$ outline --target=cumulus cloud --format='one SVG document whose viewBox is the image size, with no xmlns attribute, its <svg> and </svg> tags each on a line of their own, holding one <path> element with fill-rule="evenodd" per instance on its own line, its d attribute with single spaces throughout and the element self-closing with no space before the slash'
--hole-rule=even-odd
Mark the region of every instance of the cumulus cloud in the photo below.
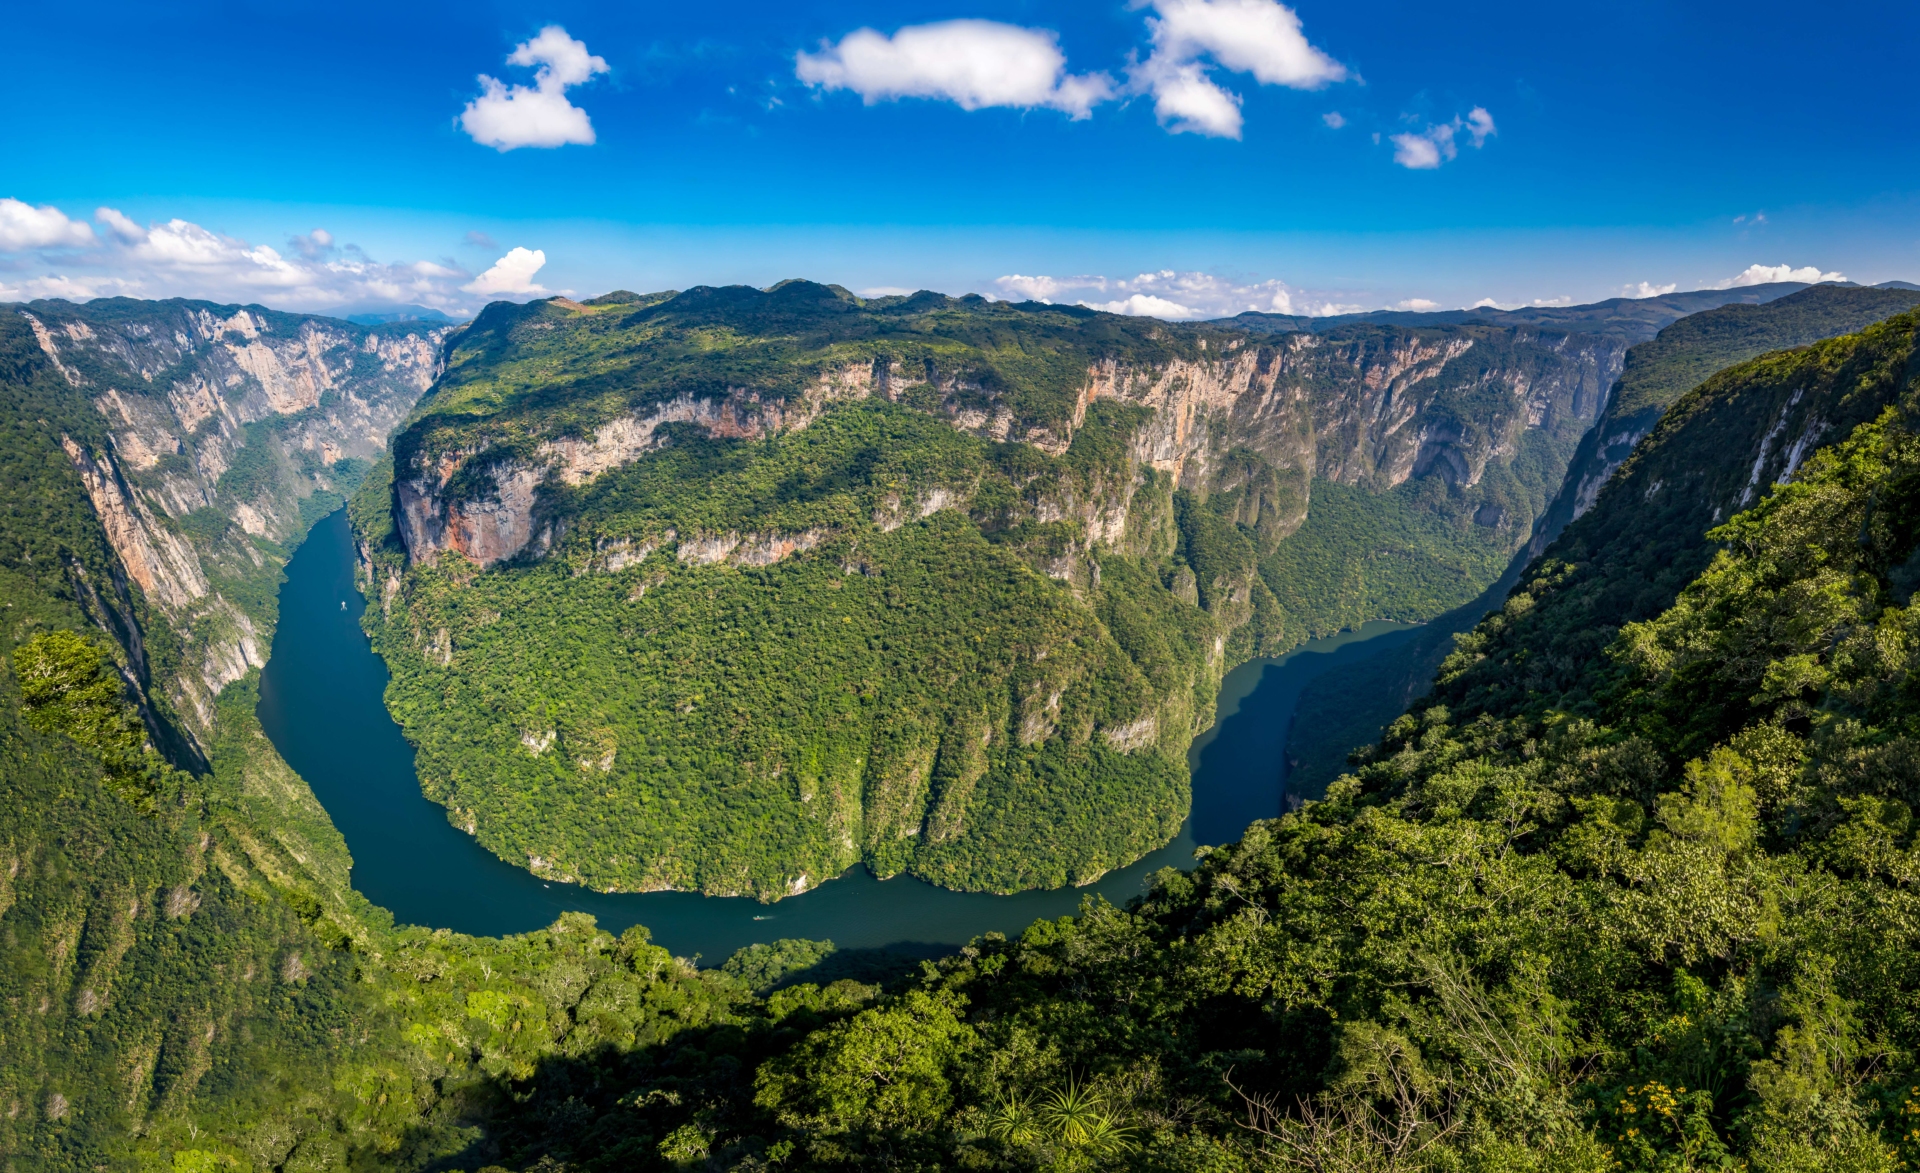
<svg viewBox="0 0 1920 1173">
<path fill-rule="evenodd" d="M 1491 115 L 1485 108 L 1476 106 L 1465 117 L 1457 116 L 1448 122 L 1428 125 L 1423 131 L 1391 135 L 1390 140 L 1394 145 L 1394 162 L 1409 169 L 1430 170 L 1456 158 L 1458 154 L 1457 136 L 1464 132 L 1475 149 L 1483 147 L 1487 139 L 1497 134 L 1497 128 Z"/>
<path fill-rule="evenodd" d="M 551 291 L 533 282 L 533 276 L 546 264 L 546 256 L 543 250 L 531 250 L 517 246 L 501 257 L 488 269 L 462 288 L 469 292 L 486 295 L 510 294 L 529 295 L 542 295 Z"/>
<path fill-rule="evenodd" d="M 93 214 L 102 231 L 81 235 L 59 209 L 32 209 L 42 230 L 32 235 L 9 230 L 0 235 L 0 301 L 60 298 L 77 301 L 115 295 L 154 298 L 181 296 L 224 302 L 251 302 L 292 310 L 326 312 L 362 304 L 419 304 L 461 315 L 479 306 L 475 295 L 539 296 L 548 292 L 530 279 L 545 261 L 544 254 L 516 248 L 480 278 L 450 261 L 380 262 L 321 227 L 293 237 L 287 254 L 178 218 L 141 225 L 119 210 L 102 206 Z M 43 230 L 46 223 L 69 226 L 55 233 Z M 516 253 L 534 259 L 529 266 Z"/>
<path fill-rule="evenodd" d="M 1627 298 L 1640 299 L 1662 296 L 1675 292 L 1678 287 L 1676 283 L 1655 284 L 1645 281 L 1623 286 L 1623 293 Z"/>
<path fill-rule="evenodd" d="M 1136 94 L 1151 94 L 1159 122 L 1171 132 L 1238 138 L 1242 127 L 1241 98 L 1213 80 L 1213 69 L 1250 74 L 1258 83 L 1311 90 L 1348 78 L 1347 68 L 1308 42 L 1295 12 L 1274 0 L 1137 0 L 1136 5 L 1154 10 L 1146 21 L 1152 49 L 1128 69 L 1128 85 L 1120 88 L 1106 72 L 1073 74 L 1053 32 L 984 20 L 955 20 L 901 28 L 890 36 L 866 27 L 795 57 L 795 75 L 810 86 L 858 93 L 867 104 L 912 97 L 951 101 L 967 110 L 995 107 L 1062 110 L 1076 120 L 1087 118 L 1099 103 Z"/>
<path fill-rule="evenodd" d="M 1338 110 L 1322 114 L 1322 121 L 1330 129 L 1341 129 L 1347 124 L 1347 120 Z"/>
<path fill-rule="evenodd" d="M 1090 117 L 1092 106 L 1113 96 L 1113 80 L 1104 73 L 1069 75 L 1065 56 L 1051 32 L 984 20 L 956 20 L 901 28 L 891 37 L 866 27 L 849 34 L 837 44 L 823 42 L 819 52 L 797 54 L 796 77 L 823 90 L 848 90 L 860 95 L 866 104 L 911 97 L 949 100 L 969 111 L 989 107 L 1046 108 L 1064 111 L 1076 120 Z"/>
<path fill-rule="evenodd" d="M 1715 283 L 1714 288 L 1722 289 L 1743 287 L 1778 282 L 1802 282 L 1806 283 L 1841 282 L 1848 280 L 1841 272 L 1822 272 L 1817 266 L 1807 266 L 1796 268 L 1786 264 L 1771 266 L 1755 263 L 1740 273 Z"/>
<path fill-rule="evenodd" d="M 1316 316 L 1352 312 L 1361 307 L 1334 302 L 1292 287 L 1279 280 L 1241 281 L 1206 273 L 1166 269 L 1118 279 L 1095 275 L 1055 276 L 1012 274 L 998 278 L 994 285 L 1007 299 L 1076 304 L 1107 312 L 1181 320 L 1227 317 L 1249 311 Z"/>
<path fill-rule="evenodd" d="M 1397 303 L 1394 308 L 1402 311 L 1429 312 L 1439 308 L 1438 303 L 1432 300 L 1423 298 L 1410 298 Z"/>
<path fill-rule="evenodd" d="M 146 230 L 118 210 L 104 206 L 96 209 L 95 219 L 103 225 L 112 236 L 123 243 L 132 244 L 145 240 Z"/>
<path fill-rule="evenodd" d="M 548 25 L 534 38 L 517 46 L 505 61 L 512 66 L 537 67 L 533 86 L 511 85 L 483 73 L 478 78 L 484 92 L 465 107 L 460 119 L 461 127 L 478 143 L 504 152 L 522 147 L 552 148 L 568 144 L 592 145 L 596 136 L 586 111 L 569 103 L 565 91 L 610 70 L 604 59 L 590 53 L 584 43 L 569 36 L 561 25 Z"/>
<path fill-rule="evenodd" d="M 1241 99 L 1214 81 L 1208 66 L 1252 75 L 1258 83 L 1313 91 L 1349 77 L 1346 68 L 1307 40 L 1296 12 L 1272 0 L 1146 0 L 1156 14 L 1146 20 L 1153 48 L 1148 58 L 1132 70 L 1133 85 L 1153 95 L 1157 119 L 1172 133 L 1196 133 L 1213 137 L 1240 138 L 1242 128 Z"/>
<path fill-rule="evenodd" d="M 20 200 L 0 197 L 0 251 L 38 250 L 83 247 L 94 243 L 94 235 L 90 225 L 83 221 L 69 219 L 60 209 L 49 205 L 36 208 Z"/>
</svg>

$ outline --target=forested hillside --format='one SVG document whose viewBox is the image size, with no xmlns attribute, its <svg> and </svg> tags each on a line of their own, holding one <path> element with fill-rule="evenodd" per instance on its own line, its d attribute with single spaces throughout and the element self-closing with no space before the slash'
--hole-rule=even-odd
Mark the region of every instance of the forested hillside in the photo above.
<svg viewBox="0 0 1920 1173">
<path fill-rule="evenodd" d="M 1167 841 L 1187 814 L 1187 744 L 1210 724 L 1220 675 L 1236 662 L 1371 618 L 1425 619 L 1482 591 L 1532 528 L 1621 359 L 1619 339 L 1472 324 L 1428 329 L 1370 326 L 1274 338 L 1054 307 L 919 295 L 865 301 L 832 287 L 790 281 L 767 291 L 738 288 L 491 307 L 456 341 L 444 376 L 395 440 L 392 487 L 374 481 L 354 508 L 378 610 L 372 634 L 395 675 L 388 703 L 418 751 L 424 787 L 485 847 L 540 874 L 610 890 L 676 888 L 780 898 L 863 862 L 883 877 L 905 870 L 950 887 L 998 891 L 1085 882 Z"/>
<path fill-rule="evenodd" d="M 1719 370 L 1773 350 L 1786 349 L 1851 332 L 1920 303 L 1920 294 L 1906 289 L 1820 285 L 1759 305 L 1733 304 L 1684 317 L 1628 352 L 1622 375 L 1610 393 L 1607 408 L 1582 440 L 1560 490 L 1538 523 L 1526 550 L 1515 557 L 1498 583 L 1479 599 L 1434 620 L 1411 640 L 1339 675 L 1309 685 L 1301 700 L 1289 738 L 1290 788 L 1296 795 L 1313 797 L 1345 769 L 1349 750 L 1372 741 L 1427 687 L 1459 634 L 1471 630 L 1487 612 L 1498 608 L 1526 565 L 1587 508 L 1633 448 L 1675 400 Z"/>
</svg>

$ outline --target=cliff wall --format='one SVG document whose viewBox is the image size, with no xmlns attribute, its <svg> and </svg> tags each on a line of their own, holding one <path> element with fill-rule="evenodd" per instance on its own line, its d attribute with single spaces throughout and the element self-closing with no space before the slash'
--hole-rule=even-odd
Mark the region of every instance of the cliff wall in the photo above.
<svg viewBox="0 0 1920 1173">
<path fill-rule="evenodd" d="M 181 663 L 164 684 L 189 736 L 203 745 L 213 727 L 215 699 L 226 686 L 264 663 L 274 621 L 272 587 L 292 545 L 319 512 L 337 508 L 385 449 L 387 437 L 437 376 L 447 328 L 363 327 L 332 319 L 199 302 L 102 299 L 82 305 L 51 300 L 4 308 L 27 323 L 40 350 L 74 394 L 85 398 L 106 426 L 95 440 L 63 434 L 58 439 L 130 581 L 182 637 Z"/>
</svg>

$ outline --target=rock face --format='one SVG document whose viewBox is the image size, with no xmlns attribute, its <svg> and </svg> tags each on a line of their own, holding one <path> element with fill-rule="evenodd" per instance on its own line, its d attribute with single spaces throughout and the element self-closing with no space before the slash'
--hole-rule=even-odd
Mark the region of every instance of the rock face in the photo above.
<svg viewBox="0 0 1920 1173">
<path fill-rule="evenodd" d="M 302 532 L 319 500 L 336 507 L 385 448 L 387 435 L 436 378 L 447 327 L 359 326 L 339 320 L 199 302 L 102 299 L 81 306 L 55 300 L 1 308 L 26 320 L 42 352 L 74 392 L 88 399 L 105 424 L 104 446 L 62 435 L 62 448 L 82 483 L 129 578 L 185 640 L 189 662 L 170 699 L 192 737 L 203 738 L 211 729 L 214 699 L 225 686 L 265 662 L 270 617 L 249 613 L 258 589 L 238 589 L 277 577 L 287 541 Z"/>
<path fill-rule="evenodd" d="M 711 437 L 758 438 L 804 427 L 835 403 L 878 397 L 922 407 L 987 440 L 1026 443 L 1052 456 L 1067 452 L 1096 401 L 1147 408 L 1127 440 L 1134 459 L 1200 496 L 1240 490 L 1239 523 L 1256 529 L 1268 549 L 1303 522 L 1316 478 L 1381 492 L 1430 473 L 1459 488 L 1478 485 L 1490 462 L 1511 461 L 1527 431 L 1585 430 L 1621 367 L 1626 344 L 1611 336 L 1470 325 L 1434 329 L 1358 326 L 1331 333 L 1266 337 L 1195 333 L 1199 354 L 1150 365 L 1107 359 L 1083 367 L 1065 418 L 1023 424 L 1010 404 L 955 374 L 944 378 L 900 361 L 862 359 L 828 367 L 785 399 L 762 389 L 673 390 L 671 396 L 583 428 L 573 419 L 519 419 L 510 456 L 499 439 L 405 449 L 395 486 L 395 521 L 410 558 L 425 563 L 452 549 L 482 567 L 550 549 L 563 521 L 542 513 L 542 494 L 561 486 L 577 488 L 658 448 L 670 424 L 687 425 Z M 1118 498 L 1103 503 L 1035 501 L 1032 516 L 1041 521 L 1078 513 L 1109 547 L 1125 529 L 1128 489 L 1115 485 Z M 966 488 L 919 486 L 918 514 L 968 505 Z M 1527 526 L 1496 508 L 1488 524 Z"/>
</svg>

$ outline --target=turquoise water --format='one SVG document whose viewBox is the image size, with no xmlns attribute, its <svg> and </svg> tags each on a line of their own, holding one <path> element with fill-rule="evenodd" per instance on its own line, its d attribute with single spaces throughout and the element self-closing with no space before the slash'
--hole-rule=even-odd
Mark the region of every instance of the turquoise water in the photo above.
<svg viewBox="0 0 1920 1173">
<path fill-rule="evenodd" d="M 345 512 L 320 520 L 290 562 L 280 596 L 280 622 L 262 681 L 258 713 L 267 734 L 289 764 L 308 781 L 350 846 L 354 886 L 401 921 L 488 936 L 524 932 L 548 925 L 563 911 L 586 911 L 612 932 L 643 922 L 658 942 L 680 955 L 701 955 L 712 965 L 746 944 L 788 937 L 831 939 L 843 948 L 892 947 L 925 952 L 942 951 L 991 930 L 1015 934 L 1036 919 L 1071 914 L 1091 892 L 1120 904 L 1141 892 L 1147 878 L 1162 867 L 1189 865 L 1197 842 L 1230 842 L 1254 819 L 1275 816 L 1283 806 L 1284 745 L 1294 706 L 1306 681 L 1406 637 L 1411 627 L 1381 623 L 1306 645 L 1283 659 L 1254 661 L 1233 670 L 1222 685 L 1218 723 L 1193 746 L 1194 814 L 1173 843 L 1087 887 L 999 896 L 948 891 L 905 876 L 878 882 L 860 866 L 808 893 L 772 904 L 684 893 L 606 894 L 544 881 L 497 858 L 447 821 L 444 809 L 420 794 L 411 748 L 383 707 L 387 672 L 358 624 L 365 602 L 352 583 L 353 553 Z"/>
</svg>

